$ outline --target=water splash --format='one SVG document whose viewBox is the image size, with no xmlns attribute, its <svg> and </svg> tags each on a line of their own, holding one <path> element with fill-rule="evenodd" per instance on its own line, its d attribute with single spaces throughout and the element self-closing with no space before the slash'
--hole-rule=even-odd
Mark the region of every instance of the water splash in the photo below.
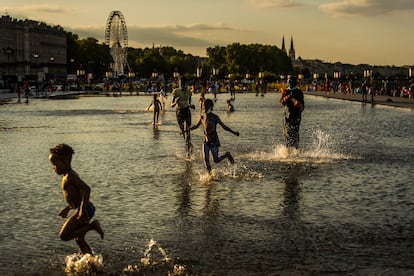
<svg viewBox="0 0 414 276">
<path fill-rule="evenodd" d="M 217 181 L 220 179 L 214 176 L 213 177 L 213 172 L 215 175 L 216 171 L 217 170 L 212 170 L 212 172 L 211 174 L 207 172 L 199 172 L 199 180 L 200 184 L 206 184 L 211 182 L 212 181 Z"/>
<path fill-rule="evenodd" d="M 292 163 L 290 162 L 301 163 L 328 163 L 339 160 L 351 159 L 354 157 L 338 152 L 338 147 L 335 143 L 335 139 L 328 134 L 320 130 L 313 131 L 312 144 L 306 148 L 297 150 L 295 149 L 289 149 L 284 145 L 278 144 L 269 152 L 258 151 L 246 154 L 244 157 L 250 160 L 259 161 L 274 161 Z"/>
<path fill-rule="evenodd" d="M 313 140 L 312 138 L 313 143 L 310 149 L 306 150 L 302 153 L 300 155 L 303 159 L 317 163 L 328 163 L 333 161 L 340 160 L 351 159 L 353 156 L 348 155 L 338 152 L 335 137 L 331 137 L 331 135 L 323 132 L 323 131 L 318 129 L 313 132 Z"/>
<path fill-rule="evenodd" d="M 165 250 L 155 240 L 151 239 L 148 243 L 144 255 L 140 260 L 141 264 L 135 265 L 128 265 L 123 271 L 125 274 L 132 275 L 138 274 L 139 275 L 188 275 L 189 273 L 186 265 L 179 263 L 178 259 L 174 260 L 169 258 Z"/>
<path fill-rule="evenodd" d="M 66 265 L 65 272 L 68 273 L 72 273 L 91 274 L 99 272 L 104 272 L 104 268 L 103 259 L 102 255 L 97 254 L 99 255 L 83 254 L 76 253 L 65 257 L 65 261 Z"/>
<path fill-rule="evenodd" d="M 157 242 L 152 239 L 148 242 L 147 248 L 144 253 L 144 257 L 142 258 L 141 259 L 141 263 L 145 265 L 150 265 L 158 262 L 157 259 L 159 259 L 166 262 L 170 261 L 165 251 Z M 161 254 L 160 259 L 158 256 L 158 258 L 153 249 L 155 245 L 158 250 L 158 252 Z"/>
<path fill-rule="evenodd" d="M 219 181 L 224 178 L 241 179 L 247 180 L 252 179 L 259 179 L 264 177 L 263 173 L 255 171 L 254 169 L 247 167 L 249 166 L 240 161 L 235 164 L 229 164 L 228 166 L 220 167 L 212 169 L 211 174 L 207 172 L 199 172 L 199 182 L 202 184 L 206 184 L 215 181 Z"/>
</svg>

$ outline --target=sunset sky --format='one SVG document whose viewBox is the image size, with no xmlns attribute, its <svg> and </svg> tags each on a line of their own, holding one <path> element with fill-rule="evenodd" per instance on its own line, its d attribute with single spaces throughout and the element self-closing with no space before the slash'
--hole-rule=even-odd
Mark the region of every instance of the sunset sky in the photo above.
<svg viewBox="0 0 414 276">
<path fill-rule="evenodd" d="M 318 59 L 328 62 L 339 62 L 355 64 L 388 65 L 414 65 L 414 0 L 408 0 L 150 0 L 146 1 L 140 0 L 63 0 L 0 0 L 0 15 L 9 14 L 12 18 L 39 20 L 51 25 L 61 25 L 65 30 L 78 34 L 80 38 L 93 37 L 104 43 L 105 24 L 111 11 L 120 10 L 126 19 L 130 47 L 141 48 L 159 46 L 170 46 L 195 55 L 206 56 L 206 47 L 226 46 L 235 42 L 246 44 L 255 43 L 280 46 L 284 35 L 287 48 L 291 45 L 289 40 L 293 37 L 296 54 L 304 59 Z"/>
</svg>

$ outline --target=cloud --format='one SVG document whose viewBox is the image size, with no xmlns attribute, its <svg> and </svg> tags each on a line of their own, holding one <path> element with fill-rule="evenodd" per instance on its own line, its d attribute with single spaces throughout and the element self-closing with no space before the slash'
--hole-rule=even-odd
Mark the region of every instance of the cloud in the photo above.
<svg viewBox="0 0 414 276">
<path fill-rule="evenodd" d="M 320 5 L 321 10 L 334 16 L 353 16 L 357 15 L 366 16 L 374 16 L 393 13 L 397 12 L 401 12 L 414 9 L 414 0 L 341 0 L 337 1 Z"/>
<path fill-rule="evenodd" d="M 43 3 L 44 4 L 31 5 L 27 5 L 8 7 L 0 7 L 0 10 L 6 11 L 11 14 L 13 18 L 29 18 L 32 20 L 36 20 L 43 15 L 51 15 L 49 14 L 55 15 L 70 14 L 75 12 L 71 10 L 58 5 Z"/>
<path fill-rule="evenodd" d="M 222 41 L 209 39 L 207 34 L 212 33 L 234 31 L 234 29 L 221 23 L 211 25 L 207 24 L 175 25 L 166 25 L 146 27 L 145 26 L 127 25 L 128 37 L 128 44 L 132 47 L 150 47 L 154 42 L 156 45 L 169 46 L 177 48 L 188 47 L 200 47 L 205 48 L 209 47 L 213 44 L 219 44 L 223 43 Z M 80 38 L 93 37 L 102 42 L 105 40 L 104 34 L 105 36 L 104 28 L 100 26 L 68 27 L 64 26 L 65 30 L 78 34 Z"/>
<path fill-rule="evenodd" d="M 299 1 L 295 0 L 248 0 L 249 4 L 254 7 L 256 8 L 263 9 L 276 9 L 285 8 L 302 7 L 303 5 L 304 4 Z"/>
</svg>

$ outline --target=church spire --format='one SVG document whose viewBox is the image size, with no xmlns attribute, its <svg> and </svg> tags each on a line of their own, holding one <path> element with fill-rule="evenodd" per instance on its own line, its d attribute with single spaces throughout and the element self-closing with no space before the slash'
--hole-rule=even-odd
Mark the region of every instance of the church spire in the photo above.
<svg viewBox="0 0 414 276">
<path fill-rule="evenodd" d="M 282 42 L 282 46 L 281 50 L 285 52 L 286 52 L 286 50 L 284 37 L 283 35 Z"/>
<path fill-rule="evenodd" d="M 289 52 L 289 56 L 293 62 L 296 58 L 295 57 L 295 51 L 293 41 L 293 37 L 292 35 L 291 40 Z"/>
</svg>

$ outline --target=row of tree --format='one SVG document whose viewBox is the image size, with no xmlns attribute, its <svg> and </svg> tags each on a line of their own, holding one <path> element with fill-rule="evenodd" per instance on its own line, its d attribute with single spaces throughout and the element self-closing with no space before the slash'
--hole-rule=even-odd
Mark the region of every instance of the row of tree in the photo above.
<svg viewBox="0 0 414 276">
<path fill-rule="evenodd" d="M 155 71 L 158 75 L 164 75 L 165 78 L 172 78 L 175 72 L 191 78 L 196 76 L 206 79 L 212 76 L 219 78 L 225 78 L 230 76 L 233 78 L 245 78 L 246 74 L 252 78 L 257 78 L 260 72 L 269 79 L 278 78 L 281 74 L 304 73 L 302 72 L 294 72 L 291 61 L 287 54 L 276 46 L 256 44 L 245 45 L 238 43 L 234 43 L 227 46 L 219 46 L 211 47 L 206 49 L 207 57 L 200 57 L 185 53 L 172 47 L 133 48 L 129 47 L 127 50 L 127 59 L 128 65 L 124 72 L 134 72 L 137 77 L 142 78 L 150 78 Z M 110 70 L 112 59 L 110 52 L 109 46 L 104 43 L 99 43 L 97 39 L 93 38 L 79 39 L 78 35 L 68 32 L 67 35 L 67 59 L 68 73 L 75 74 L 77 69 L 83 69 L 87 73 L 92 73 L 95 78 L 101 78 L 105 77 L 105 73 Z M 197 71 L 202 74 L 197 76 Z"/>
</svg>

